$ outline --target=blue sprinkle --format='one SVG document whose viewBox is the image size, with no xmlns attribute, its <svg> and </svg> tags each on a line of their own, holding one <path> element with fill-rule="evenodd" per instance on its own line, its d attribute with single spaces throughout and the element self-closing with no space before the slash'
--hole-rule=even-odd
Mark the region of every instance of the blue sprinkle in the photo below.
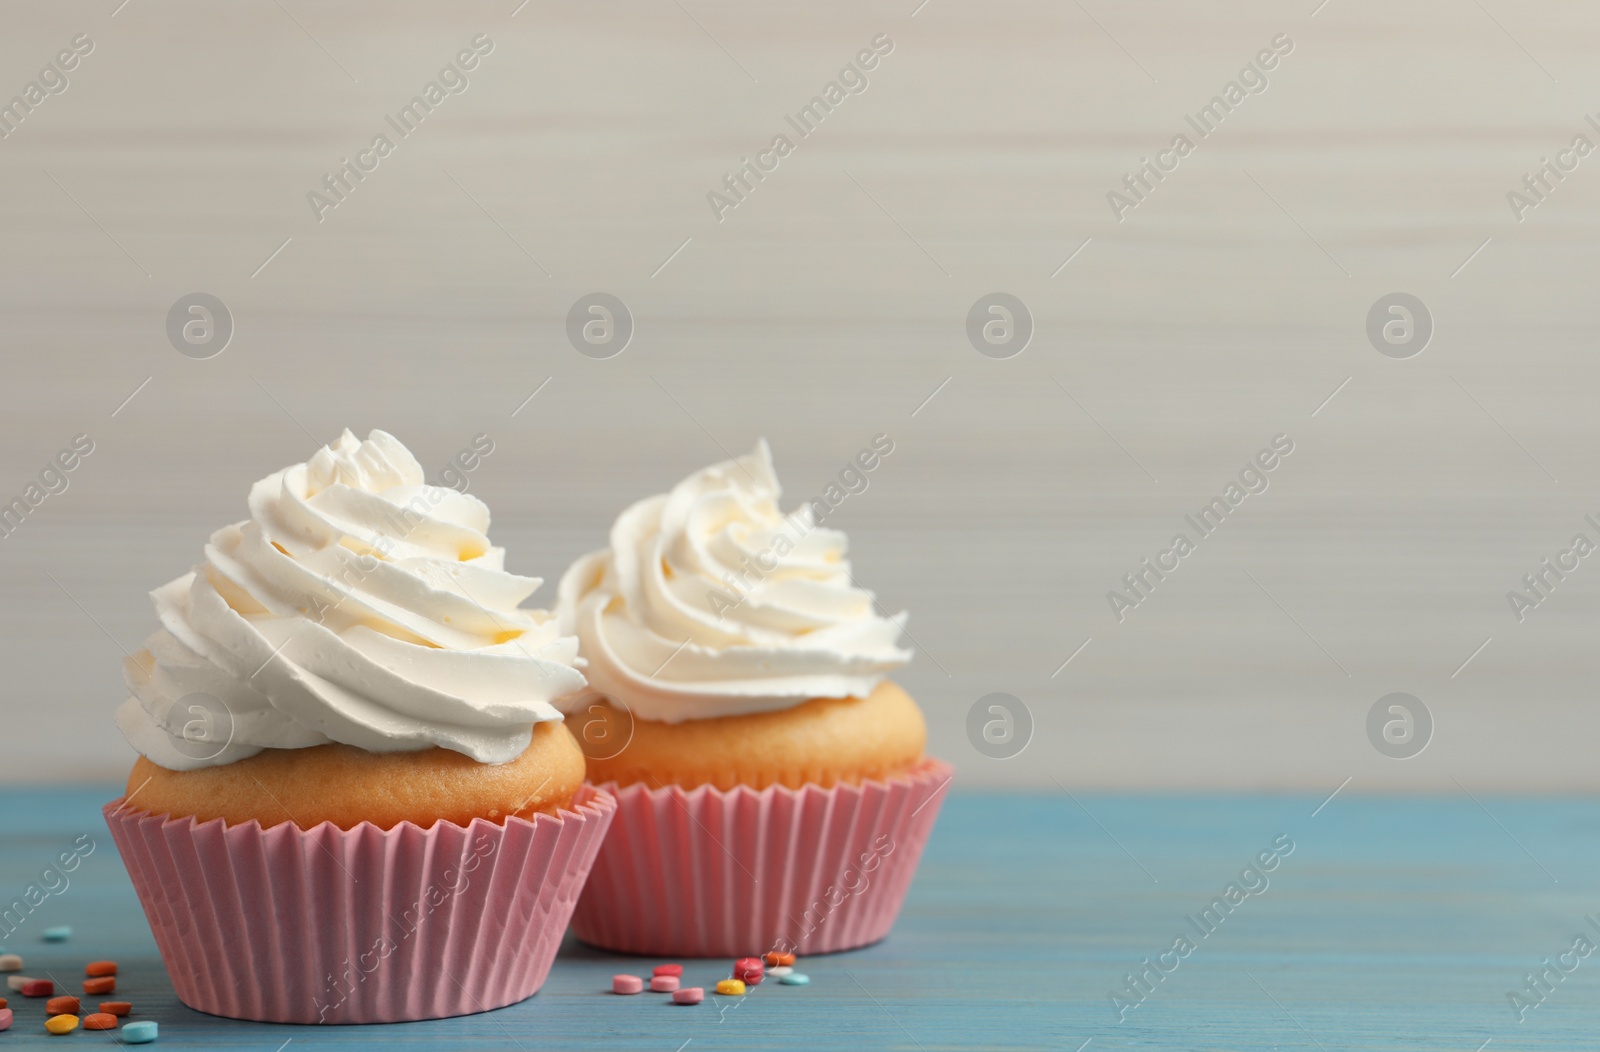
<svg viewBox="0 0 1600 1052">
<path fill-rule="evenodd" d="M 120 1035 L 122 1040 L 129 1044 L 142 1044 L 155 1042 L 158 1035 L 158 1024 L 153 1021 L 144 1020 L 126 1024 L 121 1028 Z"/>
<path fill-rule="evenodd" d="M 51 942 L 63 942 L 68 940 L 72 934 L 72 930 L 70 926 L 60 926 L 47 929 L 42 932 L 42 937 L 44 941 Z"/>
<path fill-rule="evenodd" d="M 779 976 L 779 983 L 785 985 L 809 985 L 809 978 L 806 974 L 800 973 L 792 973 Z"/>
</svg>

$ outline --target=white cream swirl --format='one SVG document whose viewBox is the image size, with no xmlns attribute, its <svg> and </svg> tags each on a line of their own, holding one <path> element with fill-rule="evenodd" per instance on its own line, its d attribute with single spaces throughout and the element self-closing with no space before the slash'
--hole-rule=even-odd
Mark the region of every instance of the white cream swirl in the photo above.
<svg viewBox="0 0 1600 1052">
<path fill-rule="evenodd" d="M 575 637 L 560 634 L 553 614 L 518 607 L 542 582 L 504 572 L 504 551 L 488 543 L 489 509 L 474 496 L 424 483 L 424 472 L 410 452 L 391 435 L 375 429 L 363 443 L 348 431 L 307 461 L 257 481 L 249 496 L 250 519 L 214 532 L 199 567 L 151 593 L 161 627 L 123 667 L 130 696 L 117 710 L 117 722 L 133 747 L 160 766 L 182 771 L 231 763 L 270 748 L 290 749 L 340 742 L 375 752 L 412 751 L 439 745 L 490 764 L 511 761 L 529 746 L 533 724 L 563 718 L 551 702 L 584 689 Z"/>
<path fill-rule="evenodd" d="M 557 609 L 564 630 L 577 632 L 593 690 L 622 703 L 640 718 L 671 723 L 787 708 L 813 698 L 863 696 L 912 655 L 897 645 L 906 614 L 886 618 L 875 613 L 873 594 L 854 585 L 846 555 L 848 541 L 841 531 L 815 526 L 809 505 L 785 517 L 777 506 L 781 492 L 764 439 L 751 454 L 695 472 L 666 494 L 645 499 L 624 510 L 612 527 L 610 548 L 581 557 L 562 577 Z M 568 711 L 579 711 L 585 698 L 567 700 Z"/>
</svg>

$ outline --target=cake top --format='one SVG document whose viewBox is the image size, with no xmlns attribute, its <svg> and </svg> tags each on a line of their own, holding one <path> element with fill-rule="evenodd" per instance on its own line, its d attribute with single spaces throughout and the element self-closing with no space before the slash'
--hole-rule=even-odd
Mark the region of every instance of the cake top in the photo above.
<svg viewBox="0 0 1600 1052">
<path fill-rule="evenodd" d="M 251 518 L 212 533 L 199 566 L 150 594 L 161 626 L 123 666 L 130 697 L 117 709 L 117 722 L 132 746 L 158 765 L 181 771 L 231 763 L 270 748 L 297 748 L 339 742 L 380 753 L 445 747 L 486 763 L 508 762 L 528 748 L 533 724 L 563 718 L 553 702 L 585 688 L 575 637 L 559 633 L 553 614 L 519 607 L 542 582 L 504 571 L 504 551 L 488 541 L 490 513 L 481 500 L 453 489 L 425 484 L 422 466 L 395 437 L 375 429 L 363 442 L 348 430 L 308 461 L 276 472 L 252 486 L 248 503 Z"/>
<path fill-rule="evenodd" d="M 907 615 L 881 616 L 870 592 L 858 587 L 851 574 L 845 533 L 816 525 L 811 505 L 786 515 L 777 506 L 781 492 L 765 439 L 750 454 L 694 472 L 669 492 L 637 502 L 620 515 L 612 528 L 609 548 L 581 557 L 561 579 L 557 609 L 564 630 L 579 635 L 591 686 L 645 719 L 672 722 L 782 709 L 819 697 L 864 696 L 912 654 L 897 645 Z M 575 712 L 585 699 L 573 697 L 564 704 Z"/>
</svg>

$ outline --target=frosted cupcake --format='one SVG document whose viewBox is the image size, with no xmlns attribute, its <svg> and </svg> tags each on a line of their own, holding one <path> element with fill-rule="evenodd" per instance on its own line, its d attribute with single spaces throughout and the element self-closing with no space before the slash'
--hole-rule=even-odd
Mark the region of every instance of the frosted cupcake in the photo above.
<svg viewBox="0 0 1600 1052">
<path fill-rule="evenodd" d="M 554 704 L 585 688 L 574 636 L 561 634 L 551 614 L 520 607 L 541 582 L 504 571 L 504 551 L 488 542 L 489 513 L 481 500 L 426 483 L 417 460 L 393 436 L 374 430 L 364 443 L 348 431 L 312 458 L 254 484 L 248 520 L 216 531 L 196 569 L 151 593 L 161 627 L 124 666 L 129 696 L 116 721 L 139 755 L 124 798 L 106 806 L 106 815 L 181 1000 L 211 1014 L 278 1022 L 374 1022 L 462 1015 L 520 1001 L 540 987 L 615 806 L 608 796 L 583 785 L 583 757 Z"/>
<path fill-rule="evenodd" d="M 762 951 L 814 953 L 865 945 L 886 936 L 899 910 L 950 775 L 948 766 L 924 756 L 926 728 L 917 704 L 887 676 L 912 656 L 898 642 L 905 615 L 883 616 L 851 576 L 844 533 L 816 525 L 809 506 L 786 515 L 765 441 L 747 456 L 696 472 L 666 494 L 639 501 L 616 519 L 608 548 L 579 559 L 562 578 L 558 604 L 563 630 L 577 633 L 591 691 L 561 701 L 587 754 L 589 779 L 618 796 L 618 814 L 574 916 L 574 930 L 586 941 L 611 949 L 648 954 L 728 956 Z"/>
</svg>

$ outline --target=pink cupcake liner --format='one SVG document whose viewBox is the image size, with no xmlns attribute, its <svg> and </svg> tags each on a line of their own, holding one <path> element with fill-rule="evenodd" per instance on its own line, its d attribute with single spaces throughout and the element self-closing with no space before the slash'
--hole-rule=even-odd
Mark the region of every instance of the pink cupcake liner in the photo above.
<svg viewBox="0 0 1600 1052">
<path fill-rule="evenodd" d="M 853 786 L 719 790 L 705 785 L 695 789 L 603 786 L 617 798 L 617 814 L 571 920 L 578 938 L 601 948 L 640 955 L 733 957 L 773 950 L 804 955 L 853 949 L 885 938 L 896 919 L 953 772 L 948 763 L 928 758 L 905 777 Z"/>
<path fill-rule="evenodd" d="M 438 1018 L 481 1012 L 521 1001 L 536 992 L 546 978 L 580 891 L 616 810 L 613 797 L 585 785 L 570 810 L 497 824 L 476 818 L 468 827 L 441 821 L 426 830 L 407 822 L 386 831 L 366 823 L 347 831 L 327 822 L 305 831 L 288 822 L 265 830 L 256 822 L 227 826 L 219 819 L 202 823 L 108 805 L 102 811 L 135 887 L 178 996 L 190 1008 L 218 1016 L 278 1023 L 373 1023 Z"/>
</svg>

